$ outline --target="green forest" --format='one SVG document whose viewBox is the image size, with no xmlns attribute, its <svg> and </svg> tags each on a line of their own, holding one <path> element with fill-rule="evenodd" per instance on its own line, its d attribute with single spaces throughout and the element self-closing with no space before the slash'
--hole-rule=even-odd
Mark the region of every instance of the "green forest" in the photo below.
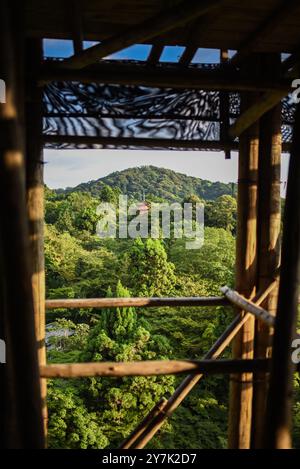
<svg viewBox="0 0 300 469">
<path fill-rule="evenodd" d="M 234 285 L 236 218 L 236 186 L 194 178 L 165 169 L 149 166 L 129 169 L 71 188 L 56 190 L 45 187 L 45 237 L 46 295 L 48 299 L 63 298 L 154 296 L 205 296 L 220 295 L 219 286 Z M 71 309 L 59 309 L 47 312 L 47 358 L 49 363 L 58 363 L 96 361 L 122 361 L 187 358 L 200 360 L 232 319 L 232 309 L 223 307 L 208 308 L 160 308 Z M 158 376 L 152 377 L 57 379 L 48 381 L 49 435 L 49 448 L 116 448 L 162 397 L 168 398 L 184 377 Z M 108 202 L 117 206 L 119 194 L 125 194 L 133 201 L 145 200 L 150 207 L 153 202 L 203 202 L 205 209 L 205 242 L 201 249 L 188 251 L 185 247 L 185 239 L 166 238 L 152 239 L 101 239 L 96 234 L 96 226 L 99 219 L 96 209 L 100 202 Z M 217 376 L 202 379 L 149 444 L 149 448 L 225 448 L 227 439 L 228 377 Z M 296 390 L 294 445 L 300 447 L 300 381 L 297 377 Z M 229 356 L 230 349 L 223 356 Z"/>
</svg>

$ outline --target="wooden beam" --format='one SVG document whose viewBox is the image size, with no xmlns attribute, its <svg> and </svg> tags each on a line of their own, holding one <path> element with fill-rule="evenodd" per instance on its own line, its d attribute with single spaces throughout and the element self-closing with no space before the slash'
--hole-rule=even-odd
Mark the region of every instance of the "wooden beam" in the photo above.
<svg viewBox="0 0 300 469">
<path fill-rule="evenodd" d="M 293 70 L 289 70 L 291 66 L 297 67 L 297 58 L 298 54 L 296 54 L 291 58 L 287 58 L 281 65 L 281 73 L 278 74 L 285 77 L 284 79 L 290 82 L 289 88 L 286 92 L 279 90 L 271 90 L 262 95 L 255 103 L 246 110 L 239 116 L 234 124 L 230 127 L 229 131 L 229 135 L 233 138 L 239 136 L 251 125 L 263 116 L 267 112 L 276 106 L 291 90 L 291 78 L 293 75 Z"/>
<path fill-rule="evenodd" d="M 83 37 L 82 16 L 83 12 L 82 11 L 81 4 L 80 0 L 67 0 L 67 13 L 69 18 L 71 22 L 71 27 L 73 34 L 72 33 L 73 41 L 73 46 L 74 54 L 80 54 L 83 50 Z"/>
<path fill-rule="evenodd" d="M 177 388 L 164 406 L 163 410 L 158 413 L 147 425 L 144 431 L 132 446 L 132 448 L 139 449 L 143 448 L 153 437 L 161 427 L 166 419 L 170 417 L 203 376 L 203 374 L 191 374 L 187 376 Z M 208 352 L 204 355 L 204 359 L 218 358 L 228 346 L 244 324 L 246 323 L 250 316 L 250 312 L 242 317 L 239 313 L 213 345 Z M 271 284 L 266 291 L 258 293 L 254 300 L 258 305 L 263 301 L 267 294 L 273 287 Z"/>
<path fill-rule="evenodd" d="M 298 307 L 300 280 L 300 185 L 300 106 L 298 103 L 295 119 L 293 135 L 293 141 L 290 159 L 287 191 L 284 216 L 281 271 L 279 295 L 273 342 L 272 365 L 268 398 L 265 434 L 265 447 L 270 448 L 283 449 L 291 447 L 291 430 L 293 387 L 293 372 L 296 366 L 292 361 L 292 342 L 295 336 L 298 313 Z"/>
<path fill-rule="evenodd" d="M 185 67 L 189 65 L 193 59 L 198 49 L 198 47 L 193 45 L 190 45 L 186 47 L 179 60 L 179 65 L 183 67 Z"/>
<path fill-rule="evenodd" d="M 164 49 L 164 45 L 162 44 L 157 44 L 152 46 L 150 53 L 147 59 L 147 64 L 152 66 L 157 65 L 157 64 L 159 61 L 161 56 Z"/>
<path fill-rule="evenodd" d="M 242 310 L 250 313 L 266 324 L 270 327 L 273 327 L 275 322 L 274 316 L 271 315 L 268 311 L 261 307 L 256 305 L 254 302 L 245 298 L 237 292 L 233 290 L 226 286 L 221 288 L 222 292 L 229 302 L 237 307 Z"/>
<path fill-rule="evenodd" d="M 36 71 L 40 66 L 43 57 L 42 40 L 38 39 L 27 39 L 26 44 L 26 93 L 27 99 L 25 108 L 26 112 L 25 120 L 26 124 L 26 193 L 29 229 L 31 276 L 35 321 L 35 329 L 38 346 L 38 352 L 39 364 L 42 365 L 46 363 L 45 329 L 45 276 L 44 253 L 44 203 L 43 156 L 42 131 L 43 131 L 42 114 L 42 92 L 41 88 L 37 87 L 36 78 Z M 47 432 L 47 424 L 48 420 L 47 409 L 47 385 L 46 380 L 42 379 L 41 383 L 42 410 L 45 435 Z"/>
<path fill-rule="evenodd" d="M 6 364 L 1 366 L 1 389 L 0 416 L 2 449 L 39 449 L 44 447 L 44 439 L 42 421 L 39 373 L 34 322 L 34 314 L 29 253 L 29 237 L 25 190 L 25 184 L 24 79 L 24 56 L 23 5 L 13 0 L 2 0 L 0 4 L 0 77 L 6 82 L 6 102 L 0 104 L 0 250 L 0 314 L 1 338 L 6 342 Z"/>
<path fill-rule="evenodd" d="M 256 122 L 267 112 L 276 106 L 288 93 L 283 91 L 269 91 L 264 94 L 255 102 L 251 105 L 239 116 L 234 124 L 230 127 L 229 134 L 231 138 L 238 137 L 247 129 Z"/>
<path fill-rule="evenodd" d="M 258 207 L 258 288 L 263 290 L 274 277 L 280 263 L 281 202 L 281 157 L 282 147 L 281 124 L 281 102 L 276 107 L 265 114 L 260 121 L 259 171 L 259 181 L 258 192 L 259 196 Z M 264 441 L 264 416 L 266 412 L 266 400 L 268 388 L 269 375 L 262 373 L 256 373 L 254 377 L 253 410 L 251 447 L 258 449 L 263 447 Z M 255 358 L 267 358 L 271 356 L 271 347 L 273 330 L 261 321 L 257 320 L 255 334 Z M 281 70 L 280 54 L 265 54 L 263 61 L 264 69 L 276 79 Z M 279 276 L 278 276 L 273 290 L 261 306 L 274 317 L 276 313 L 278 294 Z"/>
<path fill-rule="evenodd" d="M 258 171 L 259 131 L 258 125 L 253 125 L 241 137 L 239 141 L 238 197 L 236 256 L 236 272 L 235 289 L 246 298 L 250 299 L 255 295 L 257 275 L 257 255 L 256 251 L 257 239 L 256 235 L 257 229 L 257 193 Z M 234 449 L 246 449 L 250 448 L 251 426 L 252 398 L 253 388 L 251 374 L 244 374 L 240 376 L 232 376 L 230 383 L 229 424 L 229 448 Z M 244 326 L 233 342 L 233 357 L 237 359 L 244 358 L 253 358 L 254 346 L 254 317 L 251 317 Z M 251 70 L 255 77 L 259 72 L 258 58 L 254 56 L 244 69 L 245 74 Z M 241 97 L 241 108 L 243 109 L 251 104 L 255 96 L 244 93 Z"/>
<path fill-rule="evenodd" d="M 277 7 L 268 18 L 264 20 L 260 26 L 254 31 L 248 37 L 238 48 L 238 52 L 233 56 L 230 62 L 231 65 L 236 65 L 248 56 L 251 52 L 255 52 L 257 47 L 261 42 L 265 42 L 269 37 L 270 39 L 283 24 L 294 16 L 296 11 L 300 6 L 298 0 L 283 0 L 280 5 L 278 9 Z"/>
<path fill-rule="evenodd" d="M 264 359 L 252 360 L 246 359 L 244 360 L 203 360 L 199 361 L 189 360 L 169 360 L 154 361 L 156 360 L 133 362 L 99 362 L 64 364 L 56 364 L 44 365 L 40 367 L 40 375 L 44 378 L 59 378 L 92 377 L 104 376 L 109 377 L 140 376 L 156 376 L 161 375 L 189 373 L 222 374 L 253 372 L 255 370 L 268 371 L 272 360 Z"/>
<path fill-rule="evenodd" d="M 46 300 L 46 306 L 47 310 L 61 308 L 101 308 L 130 307 L 163 307 L 168 306 L 173 307 L 196 306 L 211 306 L 211 307 L 228 305 L 228 301 L 222 297 L 191 297 L 173 298 L 153 297 L 151 298 L 141 297 L 139 298 L 106 298 L 92 299 L 94 298 L 86 299 L 60 299 Z"/>
<path fill-rule="evenodd" d="M 220 140 L 225 141 L 228 139 L 228 132 L 230 124 L 229 113 L 230 103 L 229 96 L 228 92 L 224 91 L 220 91 Z M 228 63 L 228 50 L 220 50 L 220 63 L 223 65 Z M 225 150 L 225 159 L 231 159 L 231 154 L 230 150 Z"/>
<path fill-rule="evenodd" d="M 282 91 L 283 96 L 289 93 L 291 86 L 291 79 L 284 79 L 276 81 L 271 79 L 266 80 L 260 76 L 253 78 L 242 75 L 238 72 L 230 70 L 201 70 L 194 68 L 184 69 L 178 66 L 152 67 L 142 64 L 132 64 L 103 62 L 83 70 L 71 69 L 60 69 L 57 63 L 47 63 L 47 60 L 41 69 L 39 76 L 39 85 L 43 86 L 54 81 L 74 81 L 84 83 L 94 83 L 157 87 L 167 88 L 186 89 L 242 91 Z"/>
<path fill-rule="evenodd" d="M 102 41 L 102 42 L 79 53 L 62 62 L 62 67 L 69 67 L 77 69 L 83 68 L 94 63 L 100 59 L 110 55 L 137 43 L 142 43 L 155 37 L 163 34 L 204 14 L 211 10 L 219 8 L 225 0 L 186 0 L 165 10 L 130 29 L 122 33 Z"/>
<path fill-rule="evenodd" d="M 172 140 L 165 138 L 150 138 L 128 137 L 108 137 L 80 136 L 48 135 L 44 135 L 43 138 L 44 143 L 84 145 L 100 145 L 104 147 L 110 146 L 123 147 L 129 147 L 162 148 L 195 149 L 202 150 L 200 149 L 211 150 L 224 150 L 228 148 L 236 151 L 239 145 L 235 142 L 227 142 L 196 140 Z"/>
<path fill-rule="evenodd" d="M 221 6 L 217 12 L 209 13 L 203 17 L 195 21 L 193 25 L 190 26 L 189 32 L 187 40 L 187 45 L 179 61 L 179 65 L 183 67 L 187 67 L 192 61 L 197 51 L 202 40 L 208 33 L 213 23 L 219 18 L 223 11 Z M 195 35 L 197 38 L 197 42 L 195 42 Z"/>
<path fill-rule="evenodd" d="M 229 149 L 233 151 L 237 151 L 239 146 L 237 142 L 231 141 L 221 142 L 223 141 L 185 140 L 155 139 L 156 138 L 135 138 L 103 137 L 73 136 L 51 135 L 43 135 L 43 142 L 53 144 L 51 143 L 78 145 L 100 145 L 104 147 L 113 145 L 113 146 L 121 148 L 130 146 L 138 148 L 139 147 L 151 148 L 184 149 L 208 150 L 221 151 L 225 151 Z M 284 143 L 282 147 L 284 152 L 289 153 L 290 151 L 290 143 Z"/>
</svg>

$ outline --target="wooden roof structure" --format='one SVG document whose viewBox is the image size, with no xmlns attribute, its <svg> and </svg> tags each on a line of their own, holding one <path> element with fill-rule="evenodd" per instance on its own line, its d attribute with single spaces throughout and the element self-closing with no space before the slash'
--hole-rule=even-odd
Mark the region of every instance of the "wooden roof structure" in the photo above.
<svg viewBox="0 0 300 469">
<path fill-rule="evenodd" d="M 45 432 L 47 427 L 46 378 L 84 376 L 122 376 L 136 374 L 189 373 L 167 402 L 161 400 L 123 444 L 121 448 L 143 448 L 205 373 L 230 373 L 229 447 L 234 448 L 291 448 L 291 400 L 294 366 L 291 360 L 291 344 L 295 334 L 300 282 L 300 108 L 287 106 L 286 98 L 298 73 L 300 37 L 300 2 L 293 0 L 253 0 L 249 2 L 234 0 L 156 0 L 64 1 L 28 0 L 21 5 L 15 0 L 3 0 L 0 4 L 0 79 L 6 83 L 6 101 L 0 104 L 0 272 L 0 333 L 7 345 L 7 363 L 0 371 L 5 395 L 0 404 L 1 439 L 6 448 L 41 448 L 45 446 Z M 213 298 L 122 299 L 122 305 L 209 305 L 231 304 L 236 308 L 237 316 L 201 361 L 129 363 L 112 364 L 107 363 L 47 365 L 45 345 L 45 310 L 62 304 L 71 308 L 103 304 L 104 299 L 46 301 L 43 243 L 43 148 L 44 144 L 86 146 L 101 145 L 183 148 L 209 148 L 225 150 L 227 158 L 231 149 L 239 150 L 238 221 L 235 290 L 222 289 L 223 297 Z M 119 94 L 130 88 L 130 106 L 121 109 L 122 121 L 137 119 L 153 121 L 152 128 L 156 130 L 162 115 L 165 123 L 177 121 L 189 122 L 187 129 L 198 120 L 218 124 L 219 139 L 169 138 L 141 136 L 138 129 L 131 136 L 125 135 L 106 135 L 103 120 L 121 118 L 111 93 L 108 98 L 109 108 L 98 107 L 105 85 L 117 86 Z M 185 115 L 186 105 L 156 112 L 154 107 L 145 111 L 137 107 L 134 97 L 141 88 L 161 89 L 166 103 L 172 89 L 177 91 L 177 99 L 194 89 L 197 114 Z M 286 125 L 294 137 L 288 141 L 291 156 L 282 242 L 281 236 L 280 164 Z M 48 61 L 43 57 L 42 42 L 45 38 L 72 39 L 74 52 L 70 58 Z M 110 61 L 111 55 L 135 44 L 151 44 L 151 50 L 146 61 Z M 215 48 L 220 50 L 220 63 L 215 67 L 193 65 L 192 60 L 198 48 Z M 97 108 L 89 107 L 83 98 L 79 110 L 66 105 L 70 89 L 79 103 L 82 93 L 92 93 L 91 88 L 95 90 Z M 179 45 L 185 48 L 177 63 L 171 65 L 159 61 L 165 46 Z M 233 340 L 232 360 L 216 360 Z M 237 95 L 239 112 L 232 115 L 230 105 Z M 72 118 L 83 127 L 91 123 L 88 131 L 78 132 Z M 201 114 L 200 99 L 204 99 L 208 114 Z M 120 299 L 109 299 L 108 308 L 120 303 Z M 83 47 L 86 40 L 98 42 L 89 48 Z M 55 119 L 68 123 L 64 129 Z M 49 105 L 60 98 L 59 107 Z M 212 113 L 216 99 L 218 103 L 216 114 Z M 282 53 L 291 54 L 282 61 Z"/>
<path fill-rule="evenodd" d="M 126 131 L 126 120 L 120 121 L 122 111 L 118 110 L 118 123 L 110 121 L 110 127 L 117 127 L 116 133 L 108 134 L 106 122 L 99 123 L 105 116 L 97 109 L 98 122 L 96 126 L 90 121 L 85 121 L 85 132 L 64 133 L 58 120 L 59 109 L 53 117 L 45 136 L 45 142 L 49 146 L 65 147 L 148 148 L 207 149 L 224 150 L 229 158 L 229 151 L 237 148 L 237 137 L 258 118 L 287 95 L 291 88 L 291 77 L 297 73 L 298 56 L 297 49 L 299 41 L 297 17 L 300 13 L 298 1 L 274 1 L 243 3 L 233 0 L 142 2 L 82 2 L 78 1 L 51 3 L 26 1 L 25 15 L 26 35 L 30 37 L 69 39 L 73 41 L 74 55 L 64 60 L 53 60 L 44 64 L 39 73 L 39 83 L 44 84 L 57 82 L 64 85 L 66 93 L 72 94 L 65 83 L 76 82 L 85 83 L 90 90 L 90 83 L 101 85 L 120 85 L 121 92 L 126 87 L 137 87 L 127 98 L 130 109 L 123 105 L 123 115 L 127 115 L 127 122 L 133 117 L 142 119 L 133 133 Z M 177 93 L 181 102 L 183 94 L 188 90 L 198 91 L 198 101 L 206 111 L 190 109 L 187 96 L 184 113 L 178 113 L 175 105 L 165 117 L 154 101 L 156 111 L 151 113 L 152 103 L 146 101 L 147 112 L 142 115 L 131 114 L 136 94 L 140 98 L 141 92 L 138 87 L 146 87 L 150 90 L 157 88 L 161 97 Z M 251 69 L 246 73 L 240 68 L 246 57 L 254 53 L 288 53 L 292 54 L 282 65 L 276 76 L 264 71 L 256 76 Z M 192 60 L 199 47 L 220 48 L 221 44 L 223 51 L 238 50 L 231 59 L 227 56 L 215 65 L 193 64 Z M 145 61 L 109 60 L 112 54 L 130 46 L 143 43 L 151 46 L 148 57 Z M 255 90 L 265 92 L 243 115 L 239 115 L 236 93 Z M 283 110 L 283 133 L 284 149 L 289 150 L 293 107 L 288 105 L 287 100 Z M 171 45 L 181 45 L 184 49 L 176 64 L 170 64 L 160 61 L 164 48 Z M 170 134 L 171 141 L 161 132 L 145 131 L 148 123 L 159 119 L 160 129 L 177 128 L 176 137 L 173 129 Z M 193 114 L 200 125 L 194 128 L 194 136 L 190 132 L 191 120 L 184 126 L 182 120 Z M 86 39 L 100 42 L 85 50 L 84 45 Z M 86 113 L 78 117 L 92 117 L 83 103 L 80 113 Z M 70 115 L 70 110 L 63 109 L 62 116 Z M 216 110 L 212 116 L 206 112 L 208 108 Z M 73 13 L 68 20 L 67 14 L 71 9 Z M 102 100 L 98 87 L 98 102 Z M 213 103 L 218 98 L 218 110 Z M 50 129 L 54 123 L 54 137 Z M 168 108 L 162 99 L 162 107 Z M 68 127 L 74 127 L 73 120 Z M 60 102 L 55 95 L 55 103 Z M 111 113 L 111 119 L 117 116 Z M 128 135 L 132 138 L 121 138 Z"/>
<path fill-rule="evenodd" d="M 212 0 L 201 1 L 189 0 L 117 0 L 103 1 L 91 0 L 77 1 L 77 9 L 74 9 L 74 2 L 54 0 L 50 3 L 46 0 L 27 0 L 25 7 L 26 33 L 28 37 L 71 39 L 80 33 L 83 40 L 112 42 L 111 38 L 123 38 L 123 48 L 132 43 L 143 43 L 159 45 L 179 45 L 187 47 L 197 47 L 238 50 L 241 54 L 247 52 L 287 52 L 292 53 L 299 44 L 300 12 L 299 2 L 294 1 L 271 0 L 244 2 L 237 0 L 216 1 Z M 79 31 L 77 25 L 81 25 Z"/>
</svg>

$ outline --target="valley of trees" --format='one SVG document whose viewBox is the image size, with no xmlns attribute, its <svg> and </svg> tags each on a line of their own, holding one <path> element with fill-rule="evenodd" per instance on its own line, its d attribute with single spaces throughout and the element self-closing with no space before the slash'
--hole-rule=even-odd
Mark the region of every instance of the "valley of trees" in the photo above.
<svg viewBox="0 0 300 469">
<path fill-rule="evenodd" d="M 236 212 L 235 186 L 205 181 L 154 167 L 143 167 L 130 169 L 110 175 L 97 181 L 82 184 L 73 189 L 57 190 L 46 189 L 45 253 L 47 298 L 125 297 L 134 296 L 202 296 L 219 295 L 219 287 L 225 284 L 233 287 L 235 254 Z M 183 358 L 200 359 L 229 323 L 233 314 L 231 308 L 134 308 L 59 310 L 47 312 L 47 358 L 50 363 L 98 361 L 122 361 Z M 168 397 L 183 378 L 171 376 L 153 377 L 93 378 L 65 380 L 59 379 L 49 381 L 48 392 L 49 420 L 49 447 L 54 448 L 116 448 L 161 397 Z M 101 239 L 96 236 L 97 213 L 96 208 L 101 201 L 117 204 L 119 193 L 127 194 L 130 199 L 140 201 L 144 194 L 148 204 L 158 201 L 202 201 L 205 206 L 205 244 L 200 250 L 185 250 L 185 239 Z M 228 377 L 214 376 L 202 380 L 149 444 L 150 448 L 225 448 L 227 439 Z M 300 383 L 298 379 L 297 386 L 298 399 L 295 405 L 295 445 L 300 447 Z"/>
</svg>

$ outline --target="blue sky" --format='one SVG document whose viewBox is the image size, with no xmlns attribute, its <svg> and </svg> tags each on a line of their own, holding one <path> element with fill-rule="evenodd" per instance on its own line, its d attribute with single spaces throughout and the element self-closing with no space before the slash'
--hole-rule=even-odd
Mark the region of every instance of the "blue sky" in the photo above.
<svg viewBox="0 0 300 469">
<path fill-rule="evenodd" d="M 233 152 L 231 160 L 225 160 L 223 152 L 185 151 L 162 151 L 140 150 L 129 151 L 121 150 L 44 150 L 45 163 L 45 183 L 52 188 L 74 186 L 80 183 L 100 178 L 112 172 L 136 166 L 149 165 L 168 168 L 185 174 L 213 181 L 231 182 L 237 180 L 237 154 Z M 50 57 L 67 57 L 73 54 L 72 41 L 48 39 L 44 41 L 44 55 Z M 112 59 L 123 59 L 146 60 L 151 48 L 149 45 L 136 45 L 108 57 Z M 198 49 L 192 62 L 216 63 L 219 61 L 219 51 L 211 49 Z M 161 61 L 176 62 L 185 48 L 174 46 L 166 46 L 161 57 Z M 282 155 L 282 194 L 284 194 L 288 165 L 288 155 Z M 84 42 L 86 48 L 96 43 Z"/>
<path fill-rule="evenodd" d="M 70 57 L 73 53 L 73 46 L 71 40 L 66 40 L 46 39 L 44 42 L 44 55 L 48 57 Z M 108 57 L 110 59 L 123 59 L 142 60 L 146 60 L 152 47 L 146 44 L 137 44 Z M 197 63 L 201 62 L 206 63 L 219 63 L 219 51 L 216 49 L 207 49 L 199 48 L 193 59 L 193 63 Z M 184 52 L 184 47 L 178 46 L 165 46 L 160 61 L 165 62 L 177 62 L 179 57 Z M 85 41 L 83 46 L 86 48 L 96 44 L 95 42 Z M 234 54 L 232 50 L 230 54 Z"/>
</svg>

